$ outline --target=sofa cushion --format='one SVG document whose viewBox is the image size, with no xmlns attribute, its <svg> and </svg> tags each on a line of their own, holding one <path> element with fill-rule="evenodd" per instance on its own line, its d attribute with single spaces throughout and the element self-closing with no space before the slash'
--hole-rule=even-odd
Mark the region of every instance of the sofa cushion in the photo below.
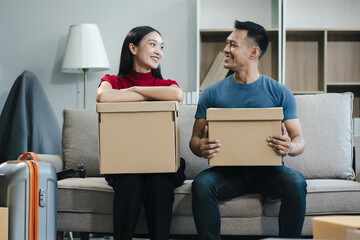
<svg viewBox="0 0 360 240">
<path fill-rule="evenodd" d="M 111 188 L 103 177 L 91 177 L 87 178 L 71 178 L 65 179 L 58 181 L 58 201 L 57 206 L 58 212 L 62 212 L 89 213 L 112 214 L 113 193 L 113 189 Z"/>
<path fill-rule="evenodd" d="M 67 212 L 108 214 L 112 214 L 113 208 L 113 190 L 102 177 L 90 177 L 88 178 L 73 178 L 61 180 L 58 183 L 58 212 Z M 220 212 L 223 217 L 254 217 L 261 216 L 263 213 L 262 202 L 263 198 L 257 194 L 250 194 L 227 201 L 219 203 Z M 173 214 L 179 216 L 192 216 L 192 203 L 191 186 L 192 180 L 188 180 L 180 187 L 175 189 L 175 198 L 173 206 Z M 140 215 L 144 215 L 143 208 Z"/>
<path fill-rule="evenodd" d="M 87 171 L 87 176 L 100 176 L 98 152 L 98 118 L 95 110 L 77 110 L 65 109 L 63 112 L 63 121 L 62 148 L 64 160 L 64 169 L 76 169 L 79 163 L 84 163 Z"/>
<path fill-rule="evenodd" d="M 308 95 L 297 95 L 296 99 L 299 117 L 302 127 L 306 145 L 304 153 L 295 157 L 286 157 L 284 160 L 286 166 L 296 169 L 300 172 L 308 179 L 343 179 L 354 180 L 354 172 L 352 168 L 352 125 L 353 93 L 347 93 L 342 94 L 334 93 L 326 93 L 328 94 Z"/>
<path fill-rule="evenodd" d="M 307 181 L 307 191 L 308 189 L 307 200 L 306 215 L 309 216 L 340 214 L 360 214 L 360 206 L 359 202 L 360 196 L 360 183 L 355 181 L 335 179 L 312 179 Z M 268 201 L 266 198 L 264 206 L 264 216 L 278 216 L 280 205 L 280 201 Z"/>
</svg>

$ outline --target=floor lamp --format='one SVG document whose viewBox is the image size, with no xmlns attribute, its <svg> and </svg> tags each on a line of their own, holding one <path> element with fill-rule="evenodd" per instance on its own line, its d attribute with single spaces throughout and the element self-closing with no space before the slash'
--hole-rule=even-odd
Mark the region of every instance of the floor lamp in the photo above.
<svg viewBox="0 0 360 240">
<path fill-rule="evenodd" d="M 82 72 L 84 75 L 84 109 L 86 109 L 86 91 L 87 75 L 88 71 L 103 71 L 109 69 L 110 67 L 109 63 L 105 49 L 100 33 L 98 26 L 95 24 L 78 24 L 76 25 L 71 25 L 68 33 L 64 57 L 62 65 L 62 72 L 74 73 L 78 73 Z"/>
</svg>

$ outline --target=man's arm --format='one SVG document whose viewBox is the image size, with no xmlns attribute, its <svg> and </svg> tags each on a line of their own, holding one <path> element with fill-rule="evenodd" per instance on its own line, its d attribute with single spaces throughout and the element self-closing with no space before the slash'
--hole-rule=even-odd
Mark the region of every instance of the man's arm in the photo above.
<svg viewBox="0 0 360 240">
<path fill-rule="evenodd" d="M 112 88 L 111 83 L 104 81 L 97 90 L 96 95 L 96 102 L 125 102 L 138 101 L 153 100 L 176 101 L 183 101 L 183 92 L 180 88 L 175 85 L 168 86 L 150 87 L 139 87 L 137 86 L 125 89 L 117 90 Z"/>
<path fill-rule="evenodd" d="M 213 158 L 220 149 L 221 144 L 219 140 L 211 139 L 208 138 L 208 128 L 206 119 L 196 119 L 194 124 L 193 131 L 191 139 L 189 143 L 190 148 L 195 155 L 209 159 Z"/>
<path fill-rule="evenodd" d="M 300 122 L 298 118 L 294 118 L 296 119 L 291 119 L 287 120 L 282 123 L 282 135 L 275 135 L 271 136 L 267 139 L 269 147 L 270 145 L 276 153 L 282 156 L 290 155 L 291 156 L 295 156 L 299 155 L 303 152 L 305 147 L 305 143 Z"/>
</svg>

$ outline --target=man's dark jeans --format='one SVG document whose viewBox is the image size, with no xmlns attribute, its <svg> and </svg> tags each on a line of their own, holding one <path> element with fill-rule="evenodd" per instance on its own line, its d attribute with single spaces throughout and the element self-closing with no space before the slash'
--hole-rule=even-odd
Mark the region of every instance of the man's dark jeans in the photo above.
<svg viewBox="0 0 360 240">
<path fill-rule="evenodd" d="M 247 193 L 258 193 L 273 199 L 281 199 L 281 205 L 279 215 L 279 237 L 300 238 L 305 216 L 306 204 L 307 185 L 305 179 L 302 174 L 293 169 L 282 166 L 271 166 L 269 167 L 213 167 L 206 170 L 199 174 L 195 179 L 192 184 L 193 203 L 192 204 L 194 217 L 199 239 L 210 240 L 220 240 L 220 215 L 218 201 L 223 201 L 235 198 Z"/>
</svg>

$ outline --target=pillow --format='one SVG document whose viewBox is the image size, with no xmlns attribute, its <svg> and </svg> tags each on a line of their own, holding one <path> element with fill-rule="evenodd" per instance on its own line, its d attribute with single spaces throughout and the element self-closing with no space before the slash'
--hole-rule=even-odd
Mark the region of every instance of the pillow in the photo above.
<svg viewBox="0 0 360 240">
<path fill-rule="evenodd" d="M 64 169 L 76 169 L 79 163 L 84 163 L 86 168 L 87 176 L 100 176 L 98 152 L 98 116 L 95 110 L 77 110 L 65 109 L 63 112 L 63 121 L 62 147 L 64 162 Z"/>
<path fill-rule="evenodd" d="M 308 179 L 342 179 L 353 180 L 355 176 L 352 166 L 352 123 L 353 93 L 325 93 L 327 94 L 309 95 L 299 95 L 295 96 L 297 103 L 299 118 L 303 131 L 306 146 L 303 154 L 295 157 L 285 157 L 284 162 L 286 166 L 297 170 L 303 174 Z"/>
</svg>

